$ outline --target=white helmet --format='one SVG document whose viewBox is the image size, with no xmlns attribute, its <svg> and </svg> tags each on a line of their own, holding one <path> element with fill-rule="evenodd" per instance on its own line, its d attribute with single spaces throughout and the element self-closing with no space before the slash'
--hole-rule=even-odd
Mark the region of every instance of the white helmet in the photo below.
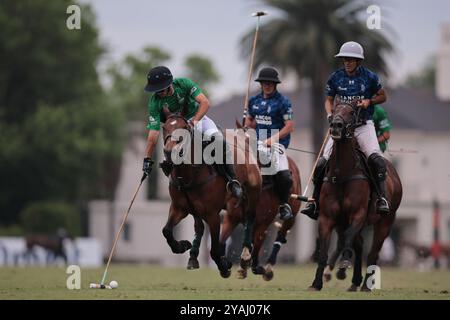
<svg viewBox="0 0 450 320">
<path fill-rule="evenodd" d="M 351 57 L 360 59 L 364 59 L 364 51 L 362 46 L 358 43 L 353 41 L 351 41 L 344 43 L 341 47 L 339 53 L 334 56 L 337 57 Z"/>
</svg>

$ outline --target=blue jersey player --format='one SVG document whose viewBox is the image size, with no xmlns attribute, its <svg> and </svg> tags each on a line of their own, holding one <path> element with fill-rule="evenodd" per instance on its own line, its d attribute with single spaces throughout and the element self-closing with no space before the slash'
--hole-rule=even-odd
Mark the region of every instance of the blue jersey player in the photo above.
<svg viewBox="0 0 450 320">
<path fill-rule="evenodd" d="M 374 173 L 380 194 L 377 203 L 377 212 L 380 214 L 389 214 L 389 207 L 386 197 L 385 185 L 386 169 L 386 164 L 382 156 L 378 142 L 373 121 L 374 105 L 386 102 L 386 94 L 376 74 L 362 65 L 364 58 L 364 51 L 362 46 L 358 42 L 351 41 L 345 43 L 341 46 L 340 51 L 335 57 L 342 58 L 344 67 L 332 73 L 326 85 L 326 95 L 325 108 L 329 121 L 333 110 L 335 98 L 342 102 L 349 102 L 356 101 L 358 107 L 362 109 L 359 114 L 363 124 L 355 129 L 355 136 L 361 149 L 368 158 L 368 163 Z M 319 200 L 321 184 L 326 163 L 331 154 L 333 141 L 329 139 L 325 147 L 323 157 L 319 159 L 317 166 L 315 169 L 313 182 L 314 182 L 315 189 L 313 194 L 314 202 L 310 202 L 305 209 L 300 211 L 313 219 L 317 219 L 319 210 Z"/>
<path fill-rule="evenodd" d="M 245 122 L 246 127 L 255 128 L 258 141 L 258 153 L 261 160 L 262 156 L 271 161 L 271 169 L 266 171 L 262 170 L 263 173 L 275 175 L 274 179 L 276 184 L 274 189 L 277 194 L 280 201 L 279 210 L 281 220 L 288 220 L 293 218 L 293 214 L 288 202 L 293 181 L 291 175 L 286 154 L 286 150 L 290 141 L 290 135 L 294 128 L 292 108 L 290 100 L 277 91 L 277 85 L 281 82 L 278 76 L 278 72 L 274 68 L 268 67 L 260 70 L 258 77 L 255 81 L 260 82 L 261 88 L 261 93 L 250 98 L 248 106 L 248 112 Z"/>
</svg>

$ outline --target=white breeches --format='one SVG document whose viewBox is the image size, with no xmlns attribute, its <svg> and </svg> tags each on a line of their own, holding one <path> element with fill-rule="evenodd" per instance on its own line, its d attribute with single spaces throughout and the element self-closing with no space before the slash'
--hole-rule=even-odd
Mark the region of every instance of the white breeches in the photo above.
<svg viewBox="0 0 450 320">
<path fill-rule="evenodd" d="M 379 146 L 378 141 L 375 130 L 374 124 L 372 120 L 368 120 L 366 124 L 359 127 L 355 129 L 355 133 L 354 134 L 356 138 L 361 150 L 363 151 L 367 158 L 374 153 L 382 154 Z M 324 149 L 323 156 L 328 160 L 332 152 L 333 140 L 330 136 Z"/>
<path fill-rule="evenodd" d="M 288 161 L 285 148 L 282 144 L 276 143 L 271 146 L 273 147 L 268 147 L 264 145 L 261 141 L 258 141 L 258 153 L 260 161 L 262 165 L 261 170 L 262 175 L 273 175 L 281 171 L 289 170 Z M 266 164 L 271 166 L 265 167 L 264 165 Z"/>
</svg>

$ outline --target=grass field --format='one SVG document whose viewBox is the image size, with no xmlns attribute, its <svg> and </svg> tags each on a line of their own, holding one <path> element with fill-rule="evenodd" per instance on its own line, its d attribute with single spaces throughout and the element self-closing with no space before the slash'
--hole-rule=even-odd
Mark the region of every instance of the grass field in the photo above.
<svg viewBox="0 0 450 320">
<path fill-rule="evenodd" d="M 343 281 L 333 280 L 325 285 L 321 292 L 308 292 L 307 287 L 311 284 L 315 271 L 314 266 L 283 266 L 275 268 L 275 276 L 272 281 L 267 282 L 252 274 L 245 280 L 238 280 L 235 276 L 235 266 L 231 278 L 222 279 L 214 268 L 207 268 L 191 271 L 181 268 L 165 268 L 156 266 L 112 265 L 109 272 L 109 280 L 117 280 L 120 286 L 114 290 L 99 290 L 89 289 L 89 283 L 101 281 L 103 269 L 83 269 L 81 273 L 81 290 L 67 290 L 66 285 L 67 274 L 65 268 L 0 268 L 0 300 L 9 299 L 196 299 L 204 300 L 211 299 L 282 299 L 286 300 L 317 299 L 450 299 L 450 272 L 446 271 L 421 272 L 388 268 L 382 268 L 382 289 L 369 293 L 358 292 L 352 293 L 345 291 L 350 284 L 349 277 Z"/>
</svg>

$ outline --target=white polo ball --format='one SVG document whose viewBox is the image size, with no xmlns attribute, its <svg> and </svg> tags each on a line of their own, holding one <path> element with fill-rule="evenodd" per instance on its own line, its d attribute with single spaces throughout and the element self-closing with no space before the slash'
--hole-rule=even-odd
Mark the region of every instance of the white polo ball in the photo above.
<svg viewBox="0 0 450 320">
<path fill-rule="evenodd" d="M 109 284 L 112 289 L 114 289 L 118 287 L 118 282 L 114 280 L 109 283 L 111 284 Z"/>
</svg>

